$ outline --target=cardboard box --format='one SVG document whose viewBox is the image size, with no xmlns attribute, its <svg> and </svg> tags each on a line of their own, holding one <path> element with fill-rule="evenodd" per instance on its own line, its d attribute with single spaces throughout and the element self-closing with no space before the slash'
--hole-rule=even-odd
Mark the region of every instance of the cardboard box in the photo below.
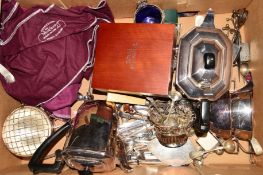
<svg viewBox="0 0 263 175">
<path fill-rule="evenodd" d="M 230 17 L 232 9 L 247 8 L 249 12 L 248 20 L 242 30 L 242 40 L 250 43 L 251 59 L 250 65 L 252 72 L 255 85 L 254 90 L 254 95 L 253 99 L 254 105 L 254 135 L 263 146 L 263 129 L 262 124 L 263 120 L 262 116 L 263 110 L 262 106 L 263 100 L 263 95 L 262 91 L 263 85 L 262 77 L 263 73 L 263 61 L 262 57 L 263 53 L 263 17 L 262 12 L 263 4 L 263 0 L 240 0 L 236 1 L 232 0 L 216 0 L 212 1 L 208 0 L 154 0 L 149 0 L 149 2 L 153 2 L 159 5 L 163 8 L 175 8 L 180 11 L 197 10 L 205 13 L 208 8 L 213 8 L 217 14 L 215 18 L 215 24 L 217 28 L 222 28 L 226 23 L 226 17 Z M 129 175 L 135 175 L 139 174 L 144 175 L 163 174 L 176 174 L 193 175 L 197 174 L 208 175 L 213 175 L 217 174 L 226 175 L 259 175 L 263 174 L 263 156 L 255 157 L 257 164 L 252 166 L 249 161 L 249 155 L 240 152 L 240 155 L 234 155 L 224 154 L 223 156 L 209 155 L 207 159 L 205 159 L 205 167 L 197 168 L 191 166 L 185 167 L 150 166 L 139 166 Z M 28 175 L 32 174 L 27 167 L 28 160 L 22 160 L 12 155 L 5 147 L 1 138 L 0 141 L 0 174 L 11 175 Z M 136 0 L 110 0 L 109 3 L 112 9 L 116 19 L 116 22 L 132 22 L 133 13 L 136 6 Z M 0 131 L 1 133 L 3 123 L 6 117 L 12 110 L 21 104 L 6 94 L 2 87 L 0 86 Z M 48 4 L 55 3 L 65 8 L 75 5 L 94 5 L 99 1 L 93 0 L 89 1 L 85 0 L 78 0 L 74 1 L 68 0 L 41 0 L 37 1 L 29 0 L 20 0 L 19 2 L 26 7 L 36 4 Z M 184 34 L 194 25 L 194 18 L 190 17 L 186 17 L 179 20 L 183 27 L 181 33 Z M 69 169 L 66 166 L 62 174 L 67 175 L 77 174 L 77 172 Z M 103 173 L 109 175 L 126 174 L 118 168 L 116 170 L 110 173 Z M 84 81 L 80 92 L 85 93 L 88 87 L 87 81 Z M 76 110 L 81 103 L 79 102 L 73 106 L 73 110 Z M 54 150 L 63 146 L 60 143 Z"/>
</svg>

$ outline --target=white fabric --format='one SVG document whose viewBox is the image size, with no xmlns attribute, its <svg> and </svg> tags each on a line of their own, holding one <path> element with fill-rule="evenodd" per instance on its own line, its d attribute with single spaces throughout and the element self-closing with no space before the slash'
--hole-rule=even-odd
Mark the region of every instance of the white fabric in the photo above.
<svg viewBox="0 0 263 175">
<path fill-rule="evenodd" d="M 7 83 L 14 83 L 15 82 L 15 78 L 14 77 L 11 73 L 12 72 L 9 72 L 1 63 L 0 65 L 0 73 L 5 79 Z"/>
</svg>

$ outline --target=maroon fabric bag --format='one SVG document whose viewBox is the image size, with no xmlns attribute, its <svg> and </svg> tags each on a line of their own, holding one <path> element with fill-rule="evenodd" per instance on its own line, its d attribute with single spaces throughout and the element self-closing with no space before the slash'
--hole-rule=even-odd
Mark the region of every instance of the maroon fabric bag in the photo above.
<svg viewBox="0 0 263 175">
<path fill-rule="evenodd" d="M 0 78 L 7 93 L 22 102 L 29 105 L 42 105 L 51 111 L 62 110 L 64 107 L 69 106 L 76 100 L 77 92 L 80 86 L 80 82 L 85 74 L 88 79 L 91 73 L 94 61 L 94 54 L 97 30 L 101 22 L 113 22 L 113 16 L 108 6 L 105 1 L 101 1 L 97 8 L 83 7 L 73 7 L 69 9 L 63 9 L 54 5 L 48 6 L 36 6 L 29 9 L 23 9 L 14 1 L 4 1 L 2 8 L 1 30 L 0 37 L 0 62 L 15 78 L 15 83 L 7 83 L 0 74 Z"/>
</svg>

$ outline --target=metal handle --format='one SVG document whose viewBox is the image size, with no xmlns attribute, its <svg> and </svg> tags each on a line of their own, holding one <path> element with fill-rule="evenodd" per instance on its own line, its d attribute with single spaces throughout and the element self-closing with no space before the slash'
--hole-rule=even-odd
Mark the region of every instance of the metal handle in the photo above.
<svg viewBox="0 0 263 175">
<path fill-rule="evenodd" d="M 199 117 L 197 119 L 197 123 L 196 128 L 197 132 L 199 132 L 201 134 L 205 134 L 209 131 L 210 127 L 210 102 L 207 100 L 202 100 L 201 102 L 200 113 Z"/>
</svg>

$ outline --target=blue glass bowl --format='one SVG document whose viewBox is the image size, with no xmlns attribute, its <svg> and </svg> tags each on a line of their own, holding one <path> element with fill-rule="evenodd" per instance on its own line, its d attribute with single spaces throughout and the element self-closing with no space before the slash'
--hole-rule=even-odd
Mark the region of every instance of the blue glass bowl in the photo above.
<svg viewBox="0 0 263 175">
<path fill-rule="evenodd" d="M 135 16 L 135 23 L 162 23 L 163 19 L 163 15 L 161 9 L 158 7 L 154 5 L 146 5 L 138 9 L 137 10 Z"/>
</svg>

